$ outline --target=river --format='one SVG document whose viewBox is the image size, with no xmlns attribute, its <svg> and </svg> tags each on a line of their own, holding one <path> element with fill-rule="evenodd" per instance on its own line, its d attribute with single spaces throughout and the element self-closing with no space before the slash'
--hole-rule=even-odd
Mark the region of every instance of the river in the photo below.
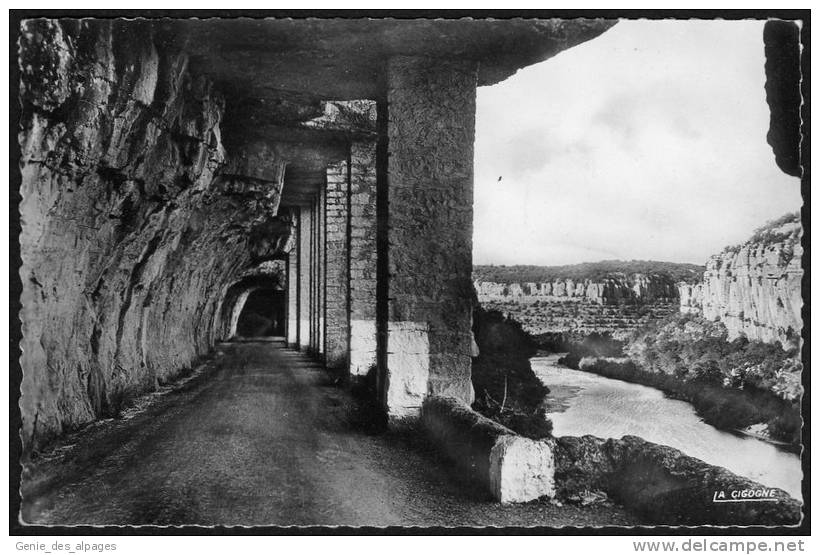
<svg viewBox="0 0 820 555">
<path fill-rule="evenodd" d="M 659 390 L 568 368 L 556 363 L 561 354 L 531 358 L 533 371 L 551 391 L 547 399 L 548 417 L 552 420 L 555 436 L 580 436 L 588 434 L 604 438 L 619 438 L 625 435 L 635 435 L 655 443 L 667 445 L 713 465 L 720 466 L 767 486 L 781 488 L 797 499 L 802 499 L 801 490 L 802 471 L 799 457 L 762 440 L 721 431 L 703 421 L 689 403 L 668 398 Z"/>
</svg>

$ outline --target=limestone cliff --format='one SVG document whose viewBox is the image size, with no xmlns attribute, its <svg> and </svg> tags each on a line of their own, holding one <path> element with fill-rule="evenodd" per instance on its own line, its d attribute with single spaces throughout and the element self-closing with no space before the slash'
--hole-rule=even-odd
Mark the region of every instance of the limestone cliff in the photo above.
<svg viewBox="0 0 820 555">
<path fill-rule="evenodd" d="M 602 332 L 626 333 L 647 322 L 677 311 L 679 289 L 676 281 L 682 275 L 657 272 L 644 273 L 608 271 L 602 275 L 594 270 L 584 269 L 591 277 L 562 277 L 546 281 L 488 281 L 481 278 L 493 271 L 480 270 L 476 272 L 474 284 L 480 303 L 487 308 L 501 311 L 523 324 L 525 330 L 534 335 L 569 331 L 581 333 Z M 687 268 L 684 276 L 697 275 L 696 270 Z M 532 271 L 518 271 L 521 276 L 533 275 Z"/>
<path fill-rule="evenodd" d="M 638 302 L 669 301 L 677 298 L 678 294 L 677 287 L 674 281 L 664 276 L 637 274 L 620 274 L 594 280 L 588 279 L 563 279 L 539 283 L 532 282 L 516 283 L 500 283 L 476 280 L 475 285 L 479 299 L 506 299 L 527 298 L 537 300 L 580 300 L 600 305 L 624 302 Z"/>
<path fill-rule="evenodd" d="M 795 345 L 799 339 L 802 328 L 801 310 L 802 306 L 801 283 L 803 273 L 801 268 L 802 248 L 801 244 L 802 228 L 798 214 L 789 214 L 761 228 L 744 244 L 726 248 L 722 253 L 712 256 L 708 262 L 701 282 L 696 284 L 679 283 L 680 311 L 699 313 L 709 319 L 721 319 L 729 332 L 730 339 L 743 335 L 749 338 L 769 342 L 779 341 L 785 346 Z"/>
<path fill-rule="evenodd" d="M 289 249 L 292 226 L 288 213 L 279 209 L 285 165 L 294 158 L 285 146 L 229 137 L 223 120 L 231 110 L 217 84 L 192 68 L 188 55 L 161 22 L 67 20 L 24 20 L 20 40 L 20 98 L 21 196 L 22 366 L 24 373 L 21 389 L 22 436 L 26 448 L 35 448 L 58 434 L 99 418 L 115 416 L 129 399 L 174 377 L 206 353 L 230 326 L 235 285 L 257 266 Z M 282 107 L 281 121 L 305 120 L 323 115 L 320 102 Z M 233 111 L 234 127 L 241 127 L 241 107 Z"/>
</svg>

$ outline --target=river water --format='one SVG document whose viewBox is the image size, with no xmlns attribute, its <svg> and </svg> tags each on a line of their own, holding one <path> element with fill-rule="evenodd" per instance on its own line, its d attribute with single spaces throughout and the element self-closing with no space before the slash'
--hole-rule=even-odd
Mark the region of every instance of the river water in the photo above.
<svg viewBox="0 0 820 555">
<path fill-rule="evenodd" d="M 548 400 L 548 417 L 552 420 L 555 436 L 580 436 L 588 434 L 603 438 L 619 438 L 625 435 L 635 435 L 655 443 L 671 446 L 715 466 L 720 466 L 767 486 L 781 488 L 797 499 L 803 499 L 800 492 L 802 473 L 799 457 L 762 440 L 737 435 L 719 430 L 701 420 L 689 403 L 668 398 L 659 390 L 568 368 L 556 363 L 561 354 L 531 358 L 533 371 L 551 390 Z"/>
</svg>

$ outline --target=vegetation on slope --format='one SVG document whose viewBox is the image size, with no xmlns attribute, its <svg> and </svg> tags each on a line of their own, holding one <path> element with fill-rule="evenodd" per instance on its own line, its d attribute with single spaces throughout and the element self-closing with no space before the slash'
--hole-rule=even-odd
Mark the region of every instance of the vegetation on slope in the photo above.
<svg viewBox="0 0 820 555">
<path fill-rule="evenodd" d="M 753 245 L 764 248 L 777 243 L 786 243 L 787 246 L 796 244 L 800 240 L 801 230 L 801 220 L 799 212 L 788 213 L 759 227 L 745 243 L 736 245 L 731 245 L 724 248 L 721 254 L 733 254 L 738 252 L 742 247 Z"/>
<path fill-rule="evenodd" d="M 695 315 L 677 314 L 665 320 L 657 322 L 638 332 L 625 349 L 625 354 L 642 367 L 654 372 L 660 372 L 676 376 L 686 381 L 698 381 L 715 384 L 734 389 L 746 389 L 753 388 L 769 392 L 789 401 L 796 400 L 801 395 L 800 374 L 803 365 L 797 361 L 798 353 L 794 349 L 785 350 L 780 344 L 749 340 L 742 336 L 727 342 L 727 330 L 720 321 L 711 321 Z"/>
<path fill-rule="evenodd" d="M 537 377 L 532 370 L 529 359 L 537 353 L 537 347 L 518 322 L 504 317 L 500 312 L 485 310 L 479 307 L 474 312 L 474 333 L 480 354 L 472 360 L 472 380 L 475 393 L 474 409 L 484 415 L 497 421 L 524 436 L 537 439 L 549 436 L 551 432 L 551 422 L 546 418 L 542 404 L 549 390 Z"/>
<path fill-rule="evenodd" d="M 802 366 L 795 351 L 783 349 L 780 344 L 751 341 L 743 337 L 727 342 L 727 330 L 721 322 L 707 320 L 695 315 L 676 314 L 637 331 L 624 343 L 613 340 L 605 334 L 598 334 L 571 345 L 570 354 L 561 361 L 568 366 L 614 378 L 655 387 L 674 397 L 691 402 L 700 415 L 708 422 L 722 429 L 742 429 L 754 424 L 765 423 L 772 438 L 795 444 L 799 443 L 801 424 L 799 406 Z M 605 358 L 625 355 L 628 359 Z"/>
<path fill-rule="evenodd" d="M 599 281 L 606 278 L 631 276 L 635 274 L 652 275 L 666 278 L 673 282 L 683 282 L 693 283 L 700 280 L 705 267 L 693 264 L 640 260 L 622 261 L 618 260 L 606 260 L 602 261 L 560 266 L 507 265 L 474 265 L 473 278 L 478 281 L 501 283 L 547 282 L 566 279 Z"/>
</svg>

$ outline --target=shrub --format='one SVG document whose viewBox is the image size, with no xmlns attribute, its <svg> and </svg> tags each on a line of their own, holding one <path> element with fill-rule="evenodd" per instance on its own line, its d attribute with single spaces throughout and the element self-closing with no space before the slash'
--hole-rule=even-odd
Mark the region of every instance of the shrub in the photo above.
<svg viewBox="0 0 820 555">
<path fill-rule="evenodd" d="M 780 398 L 768 391 L 763 391 L 752 387 L 742 390 L 725 388 L 713 383 L 698 380 L 686 381 L 665 373 L 653 373 L 641 368 L 630 360 L 622 361 L 602 359 L 584 358 L 579 363 L 579 369 L 607 377 L 645 385 L 659 389 L 671 397 L 683 400 L 692 404 L 698 414 L 707 422 L 721 429 L 737 430 L 759 423 L 766 423 L 772 437 L 792 444 L 799 444 L 801 427 L 802 422 L 798 405 Z"/>
</svg>

